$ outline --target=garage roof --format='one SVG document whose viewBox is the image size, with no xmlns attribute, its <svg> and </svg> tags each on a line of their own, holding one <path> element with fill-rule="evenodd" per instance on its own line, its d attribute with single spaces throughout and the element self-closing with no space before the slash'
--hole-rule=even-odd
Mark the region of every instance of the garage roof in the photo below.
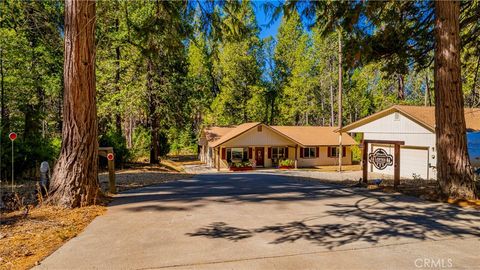
<svg viewBox="0 0 480 270">
<path fill-rule="evenodd" d="M 433 132 L 434 132 L 435 128 L 435 107 L 431 106 L 416 106 L 400 105 L 396 105 L 389 108 L 371 115 L 360 120 L 345 126 L 340 130 L 343 132 L 348 132 L 353 129 L 360 126 L 378 119 L 395 112 L 398 112 L 402 114 L 421 125 Z M 464 108 L 467 131 L 468 130 L 480 130 L 480 108 Z"/>
</svg>

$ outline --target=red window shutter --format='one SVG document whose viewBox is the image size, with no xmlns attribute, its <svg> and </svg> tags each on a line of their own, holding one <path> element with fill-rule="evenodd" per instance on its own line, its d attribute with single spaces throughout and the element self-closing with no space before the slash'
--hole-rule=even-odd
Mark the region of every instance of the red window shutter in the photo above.
<svg viewBox="0 0 480 270">
<path fill-rule="evenodd" d="M 221 159 L 225 160 L 226 158 L 226 148 L 222 148 L 222 150 Z"/>
<path fill-rule="evenodd" d="M 303 158 L 304 156 L 304 148 L 300 147 L 300 158 Z"/>
<path fill-rule="evenodd" d="M 268 158 L 271 159 L 272 157 L 272 149 L 270 146 L 268 149 Z"/>
<path fill-rule="evenodd" d="M 319 147 L 316 147 L 316 158 L 319 158 Z"/>
<path fill-rule="evenodd" d="M 344 145 L 342 148 L 342 157 L 346 157 L 346 148 Z"/>
<path fill-rule="evenodd" d="M 287 147 L 285 147 L 284 154 L 286 160 L 288 157 L 288 152 L 289 148 Z"/>
<path fill-rule="evenodd" d="M 248 149 L 248 155 L 249 159 L 252 159 L 252 149 L 250 146 Z"/>
<path fill-rule="evenodd" d="M 330 157 L 331 157 L 331 147 L 328 147 L 327 152 L 327 156 Z"/>
</svg>

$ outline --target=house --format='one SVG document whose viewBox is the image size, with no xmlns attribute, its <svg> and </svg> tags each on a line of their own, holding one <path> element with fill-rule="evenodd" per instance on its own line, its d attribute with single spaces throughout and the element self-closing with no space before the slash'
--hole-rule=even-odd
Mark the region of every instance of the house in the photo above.
<svg viewBox="0 0 480 270">
<path fill-rule="evenodd" d="M 400 177 L 409 178 L 436 179 L 436 150 L 435 121 L 435 107 L 413 106 L 396 105 L 387 109 L 374 114 L 348 125 L 337 131 L 351 133 L 362 133 L 364 140 L 377 140 L 402 141 L 405 143 L 400 148 Z M 480 109 L 471 109 L 465 108 L 465 115 L 466 125 L 468 131 L 476 131 L 480 130 Z M 394 151 L 393 145 L 378 143 L 369 144 L 368 155 L 379 149 L 384 149 L 387 155 L 393 155 Z M 374 172 L 389 175 L 394 175 L 394 166 L 388 166 L 381 170 L 369 163 L 367 168 L 369 172 Z"/>
<path fill-rule="evenodd" d="M 338 158 L 339 134 L 334 131 L 336 127 L 304 126 L 272 126 L 256 122 L 228 127 L 211 127 L 203 129 L 199 139 L 199 159 L 210 166 L 218 169 L 227 168 L 234 162 L 249 161 L 257 167 L 277 167 L 280 160 L 289 159 L 295 161 L 295 167 L 310 167 L 324 165 L 338 165 Z M 351 146 L 357 145 L 354 139 L 347 134 L 342 134 L 343 151 L 342 164 L 352 164 Z"/>
</svg>

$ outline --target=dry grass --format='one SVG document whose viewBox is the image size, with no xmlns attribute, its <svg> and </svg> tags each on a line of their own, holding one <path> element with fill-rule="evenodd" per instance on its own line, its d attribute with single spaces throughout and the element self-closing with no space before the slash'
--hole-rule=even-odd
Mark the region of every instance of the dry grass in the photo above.
<svg viewBox="0 0 480 270">
<path fill-rule="evenodd" d="M 43 206 L 31 209 L 27 215 L 22 211 L 13 212 L 6 214 L 2 214 L 0 228 L 0 269 L 28 269 L 60 247 L 64 243 L 77 235 L 96 217 L 105 213 L 105 207 L 99 206 L 92 206 L 74 209 L 67 209 Z"/>
<path fill-rule="evenodd" d="M 107 209 L 102 206 L 93 206 L 75 209 L 68 209 L 46 206 L 35 207 L 22 203 L 22 210 L 1 214 L 0 227 L 0 270 L 7 269 L 28 269 L 52 253 L 67 241 L 77 235 L 96 217 L 103 214 Z M 129 169 L 116 171 L 116 183 L 118 192 L 130 189 L 187 178 L 192 175 L 177 172 L 163 165 L 158 166 L 141 164 L 136 164 Z M 33 195 L 34 186 L 28 184 L 17 186 L 16 191 L 26 198 Z M 100 173 L 99 177 L 101 189 L 105 192 L 108 188 L 108 173 Z M 170 166 L 182 167 L 182 165 L 172 162 Z"/>
</svg>

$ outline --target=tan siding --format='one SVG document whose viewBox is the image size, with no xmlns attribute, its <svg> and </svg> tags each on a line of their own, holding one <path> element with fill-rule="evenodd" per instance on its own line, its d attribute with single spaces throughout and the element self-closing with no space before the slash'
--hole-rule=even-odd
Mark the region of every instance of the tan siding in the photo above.
<svg viewBox="0 0 480 270">
<path fill-rule="evenodd" d="M 221 146 L 232 147 L 237 147 L 260 146 L 282 146 L 293 145 L 294 143 L 282 136 L 272 131 L 267 127 L 263 126 L 261 132 L 257 131 L 257 128 L 254 128 L 242 134 L 237 137 L 232 139 Z"/>
</svg>

